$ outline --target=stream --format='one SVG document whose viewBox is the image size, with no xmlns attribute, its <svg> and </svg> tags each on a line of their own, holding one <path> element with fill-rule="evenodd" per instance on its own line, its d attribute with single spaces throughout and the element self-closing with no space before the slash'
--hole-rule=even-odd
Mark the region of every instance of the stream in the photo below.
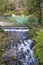
<svg viewBox="0 0 43 65">
<path fill-rule="evenodd" d="M 12 37 L 16 39 L 17 37 L 19 41 L 17 42 L 16 42 L 13 40 L 10 45 L 8 45 L 5 49 L 5 51 L 3 55 L 3 59 L 6 60 L 7 58 L 8 63 L 5 65 L 36 65 L 36 63 L 33 52 L 33 48 L 34 42 L 29 38 L 27 34 L 28 30 L 29 29 L 23 29 L 25 28 L 21 29 L 22 28 L 18 29 L 12 29 L 14 30 L 11 29 L 7 30 L 9 29 L 4 29 L 5 31 L 10 32 L 10 34 L 8 38 L 12 38 Z M 16 56 L 16 61 L 14 58 L 13 60 L 13 56 L 15 58 Z M 8 42 L 4 43 L 7 44 L 8 44 Z"/>
</svg>

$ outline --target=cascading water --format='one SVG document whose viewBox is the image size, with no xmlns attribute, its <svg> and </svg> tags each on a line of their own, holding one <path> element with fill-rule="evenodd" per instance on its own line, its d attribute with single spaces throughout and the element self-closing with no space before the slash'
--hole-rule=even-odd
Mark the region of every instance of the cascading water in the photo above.
<svg viewBox="0 0 43 65">
<path fill-rule="evenodd" d="M 32 44 L 33 46 L 33 41 L 29 39 L 25 40 L 19 44 L 17 46 L 18 51 L 17 52 L 17 58 L 19 61 L 20 63 L 21 61 L 21 65 L 35 65 L 35 60 L 33 55 Z"/>
<path fill-rule="evenodd" d="M 6 65 L 36 65 L 36 64 L 33 53 L 33 48 L 34 42 L 30 39 L 28 37 L 26 33 L 28 31 L 15 31 L 17 32 L 13 31 L 15 32 L 11 31 L 11 36 L 12 34 L 13 38 L 15 33 L 17 37 L 18 37 L 19 41 L 15 46 L 15 43 L 13 41 L 10 46 L 9 45 L 9 49 L 7 46 L 7 52 L 5 48 L 5 54 L 2 56 L 8 59 L 9 61 L 10 62 Z M 11 58 L 13 57 L 16 56 L 16 61 L 15 61 Z M 16 51 L 16 52 L 15 53 L 15 51 Z"/>
</svg>

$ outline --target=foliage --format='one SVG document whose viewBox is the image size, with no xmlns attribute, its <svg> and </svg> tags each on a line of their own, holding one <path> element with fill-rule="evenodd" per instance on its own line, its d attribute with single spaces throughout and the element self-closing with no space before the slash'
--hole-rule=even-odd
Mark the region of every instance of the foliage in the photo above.
<svg viewBox="0 0 43 65">
<path fill-rule="evenodd" d="M 35 55 L 39 63 L 39 65 L 43 65 L 43 28 L 39 28 L 38 32 L 37 30 L 36 33 L 37 31 L 37 36 L 34 36 L 33 40 L 34 39 L 36 43 L 34 47 L 35 49 Z"/>
<path fill-rule="evenodd" d="M 27 15 L 32 13 L 34 10 L 34 1 L 32 0 L 27 0 L 26 3 L 27 8 L 26 6 L 27 10 L 26 11 L 27 13 Z"/>
<path fill-rule="evenodd" d="M 30 28 L 34 28 L 33 27 L 38 25 L 39 24 L 38 19 L 39 21 L 38 17 L 34 16 L 35 15 L 30 15 L 27 22 L 24 22 L 24 25 Z"/>
<path fill-rule="evenodd" d="M 4 14 L 5 10 L 5 5 L 8 4 L 8 0 L 0 0 L 0 14 Z"/>
<path fill-rule="evenodd" d="M 12 11 L 8 10 L 10 11 L 6 10 L 6 14 L 10 16 L 15 12 L 13 11 Z"/>
<path fill-rule="evenodd" d="M 30 31 L 28 33 L 29 36 L 35 41 L 35 46 L 34 46 L 34 49 L 35 49 L 34 55 L 35 54 L 37 60 L 38 60 L 39 63 L 39 65 L 43 65 L 43 27 L 40 27 L 40 25 L 39 24 L 43 25 L 43 17 L 42 17 L 43 15 L 42 15 L 43 14 L 43 0 L 26 0 L 26 1 L 24 0 L 22 1 L 22 0 L 19 0 L 20 1 L 15 3 L 15 1 L 12 2 L 11 0 L 0 0 L 0 14 L 4 14 L 4 13 L 7 13 L 8 15 L 12 15 L 14 13 L 15 14 L 15 11 L 17 14 L 18 10 L 15 10 L 16 8 L 15 7 L 17 6 L 17 3 L 20 4 L 19 7 L 20 8 L 19 11 L 20 14 L 22 11 L 20 10 L 22 7 L 23 11 L 26 11 L 21 14 L 24 14 L 24 15 L 30 15 L 31 17 L 30 16 L 28 22 L 24 22 L 24 24 L 22 26 L 25 25 L 25 26 L 28 26 L 30 28 Z M 1 55 L 3 54 L 4 51 L 3 46 L 4 46 L 5 41 L 7 39 L 7 35 L 9 35 L 2 30 L 1 26 L 0 26 L 0 58 L 1 58 Z M 14 20 L 14 18 L 11 18 L 11 17 L 6 17 L 7 20 L 11 22 L 14 22 L 16 26 L 17 25 L 17 26 L 21 26 L 20 24 L 17 23 L 17 21 Z M 24 10 L 24 7 L 26 2 L 26 9 Z M 2 60 L 0 59 L 0 62 L 2 62 Z M 20 7 L 20 6 L 22 6 Z M 24 1 L 25 1 L 25 2 Z M 42 2 L 41 1 L 42 1 Z M 18 8 L 18 7 L 17 7 Z M 34 16 L 35 15 L 35 16 Z M 21 19 L 20 20 L 21 20 Z M 42 20 L 42 21 L 41 20 Z M 21 21 L 20 21 L 21 22 Z M 39 27 L 38 26 L 39 26 Z"/>
<path fill-rule="evenodd" d="M 4 65 L 5 64 L 1 64 L 3 60 L 2 59 L 2 55 L 4 52 L 4 47 L 3 47 L 5 43 L 6 38 L 7 40 L 8 33 L 4 32 L 1 31 L 0 34 L 0 65 Z"/>
<path fill-rule="evenodd" d="M 0 27 L 0 32 L 4 32 L 1 26 Z"/>
<path fill-rule="evenodd" d="M 27 11 L 26 11 L 28 16 L 28 14 L 32 14 L 37 13 L 35 14 L 39 19 L 39 24 L 42 24 L 42 19 L 43 7 L 42 3 L 43 3 L 41 0 L 28 0 L 30 1 L 27 0 Z"/>
<path fill-rule="evenodd" d="M 34 47 L 34 53 L 35 57 L 39 64 L 39 65 L 43 65 L 43 27 L 35 27 L 35 29 L 30 30 L 28 33 L 29 36 L 31 36 L 29 37 L 33 39 L 35 44 Z"/>
</svg>

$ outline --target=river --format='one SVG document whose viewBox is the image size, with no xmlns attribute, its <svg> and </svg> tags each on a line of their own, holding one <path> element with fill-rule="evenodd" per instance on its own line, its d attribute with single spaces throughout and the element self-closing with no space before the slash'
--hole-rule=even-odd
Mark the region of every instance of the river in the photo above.
<svg viewBox="0 0 43 65">
<path fill-rule="evenodd" d="M 12 41 L 10 45 L 8 45 L 5 49 L 5 51 L 3 55 L 3 59 L 7 60 L 5 59 L 7 59 L 8 63 L 5 65 L 36 65 L 36 63 L 33 52 L 33 48 L 34 42 L 29 38 L 27 34 L 28 30 L 23 28 L 21 29 L 22 28 L 18 29 L 13 29 L 13 32 L 10 28 L 7 32 L 10 32 L 10 34 L 8 38 L 9 38 L 9 39 L 13 37 L 14 38 L 16 39 Z M 14 41 L 18 38 L 19 41 L 17 42 Z M 15 57 L 16 57 L 16 60 L 12 58 Z M 7 42 L 4 44 L 8 44 L 8 40 Z M 6 31 L 8 29 L 3 29 Z M 23 30 L 22 31 L 22 29 L 23 29 Z"/>
</svg>

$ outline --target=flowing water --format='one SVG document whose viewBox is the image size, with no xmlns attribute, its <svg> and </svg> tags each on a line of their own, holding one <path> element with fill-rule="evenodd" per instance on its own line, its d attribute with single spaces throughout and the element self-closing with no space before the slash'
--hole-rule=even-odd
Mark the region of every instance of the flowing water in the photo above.
<svg viewBox="0 0 43 65">
<path fill-rule="evenodd" d="M 10 35 L 11 33 L 10 38 L 12 36 L 13 38 L 15 33 L 16 37 L 20 40 L 19 41 L 17 44 L 13 42 L 12 42 L 10 46 L 7 47 L 7 51 L 5 48 L 5 52 L 4 57 L 8 59 L 9 60 L 8 64 L 5 65 L 36 65 L 35 58 L 34 60 L 33 48 L 34 42 L 30 39 L 29 38 L 27 34 L 27 30 L 24 31 L 24 29 L 22 30 L 21 28 L 19 32 L 19 30 L 16 31 L 12 30 L 14 31 L 10 30 Z M 17 60 L 13 60 L 12 56 L 13 58 L 15 55 L 16 59 Z M 6 31 L 6 30 L 5 29 L 5 31 Z"/>
</svg>

